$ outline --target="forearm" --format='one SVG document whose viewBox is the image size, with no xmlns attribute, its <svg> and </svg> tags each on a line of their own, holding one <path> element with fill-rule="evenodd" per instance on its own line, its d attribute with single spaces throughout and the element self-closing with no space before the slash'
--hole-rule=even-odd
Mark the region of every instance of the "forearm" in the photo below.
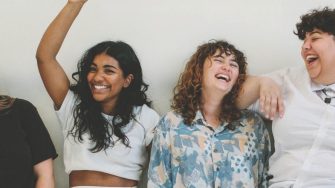
<svg viewBox="0 0 335 188">
<path fill-rule="evenodd" d="M 61 11 L 48 27 L 45 33 L 42 38 L 37 50 L 36 57 L 39 63 L 48 62 L 50 62 L 49 58 L 50 59 L 55 59 L 62 44 L 66 36 L 66 35 L 75 19 L 78 15 L 85 2 L 86 1 L 71 2 L 69 1 L 64 7 Z"/>
<path fill-rule="evenodd" d="M 281 117 L 283 117 L 284 111 L 284 106 L 282 98 L 282 92 L 280 86 L 273 80 L 271 78 L 258 76 L 248 76 L 245 82 L 242 87 L 237 100 L 237 107 L 241 109 L 246 108 L 255 102 L 259 99 L 260 110 L 266 118 L 273 120 L 277 114 Z"/>
<path fill-rule="evenodd" d="M 261 77 L 248 75 L 244 83 L 243 84 L 238 96 L 237 101 L 237 107 L 241 109 L 245 109 L 256 101 L 257 101 L 260 96 L 260 78 Z"/>
</svg>

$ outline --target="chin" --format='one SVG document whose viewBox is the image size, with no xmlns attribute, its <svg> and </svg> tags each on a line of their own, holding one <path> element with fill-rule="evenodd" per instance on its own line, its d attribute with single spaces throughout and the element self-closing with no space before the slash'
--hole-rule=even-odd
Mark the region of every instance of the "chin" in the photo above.
<svg viewBox="0 0 335 188">
<path fill-rule="evenodd" d="M 102 97 L 98 96 L 100 97 L 96 96 L 93 95 L 93 99 L 97 102 L 101 102 L 102 101 L 106 98 Z"/>
</svg>

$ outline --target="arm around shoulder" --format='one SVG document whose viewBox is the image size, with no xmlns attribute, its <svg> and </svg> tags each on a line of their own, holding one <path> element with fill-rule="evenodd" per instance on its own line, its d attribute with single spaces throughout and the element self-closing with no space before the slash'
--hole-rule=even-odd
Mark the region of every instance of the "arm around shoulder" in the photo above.
<svg viewBox="0 0 335 188">
<path fill-rule="evenodd" d="M 237 100 L 237 107 L 241 109 L 245 109 L 246 108 L 252 104 L 257 101 L 260 96 L 260 79 L 262 79 L 258 76 L 254 76 L 248 75 L 240 90 Z"/>
<path fill-rule="evenodd" d="M 251 76 L 249 75 L 243 85 L 239 93 L 237 101 L 237 107 L 241 109 L 246 108 L 255 102 L 259 99 L 260 107 L 259 111 L 263 113 L 265 117 L 273 120 L 277 113 L 282 118 L 284 111 L 284 106 L 282 96 L 282 92 L 280 87 L 275 81 L 270 78 L 261 76 Z"/>
</svg>

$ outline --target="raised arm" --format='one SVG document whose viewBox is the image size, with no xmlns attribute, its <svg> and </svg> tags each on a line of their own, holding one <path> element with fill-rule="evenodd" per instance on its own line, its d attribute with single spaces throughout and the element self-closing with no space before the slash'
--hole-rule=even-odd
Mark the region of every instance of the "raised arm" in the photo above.
<svg viewBox="0 0 335 188">
<path fill-rule="evenodd" d="M 266 118 L 270 119 L 274 119 L 277 114 L 282 117 L 284 113 L 284 107 L 282 97 L 282 93 L 280 87 L 276 82 L 271 79 L 266 77 L 256 76 L 251 76 L 249 75 L 243 85 L 239 94 L 237 102 L 237 106 L 241 109 L 246 108 L 255 102 L 259 99 L 260 107 L 260 112 L 262 112 Z"/>
<path fill-rule="evenodd" d="M 87 0 L 68 0 L 68 2 L 57 16 L 51 23 L 48 27 L 43 36 L 41 40 L 36 53 L 36 57 L 40 74 L 43 81 L 45 87 L 49 95 L 52 99 L 54 103 L 56 108 L 60 107 L 68 91 L 70 85 L 69 80 L 66 75 L 63 69 L 56 59 L 56 57 L 69 30 L 73 22 L 79 13 L 84 4 Z"/>
</svg>

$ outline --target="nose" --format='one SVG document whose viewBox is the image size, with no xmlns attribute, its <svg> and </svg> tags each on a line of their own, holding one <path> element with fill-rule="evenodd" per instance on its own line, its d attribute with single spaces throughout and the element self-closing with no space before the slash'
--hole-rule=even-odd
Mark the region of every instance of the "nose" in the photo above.
<svg viewBox="0 0 335 188">
<path fill-rule="evenodd" d="M 93 78 L 94 82 L 99 82 L 103 80 L 103 73 L 102 75 L 101 71 L 97 71 L 94 75 Z"/>
<path fill-rule="evenodd" d="M 223 65 L 221 67 L 222 70 L 225 70 L 229 72 L 231 71 L 231 67 L 229 62 L 227 62 L 223 63 Z"/>
<path fill-rule="evenodd" d="M 310 41 L 307 40 L 306 39 L 302 45 L 302 50 L 304 50 L 305 51 L 310 49 L 311 48 L 311 44 Z"/>
</svg>

